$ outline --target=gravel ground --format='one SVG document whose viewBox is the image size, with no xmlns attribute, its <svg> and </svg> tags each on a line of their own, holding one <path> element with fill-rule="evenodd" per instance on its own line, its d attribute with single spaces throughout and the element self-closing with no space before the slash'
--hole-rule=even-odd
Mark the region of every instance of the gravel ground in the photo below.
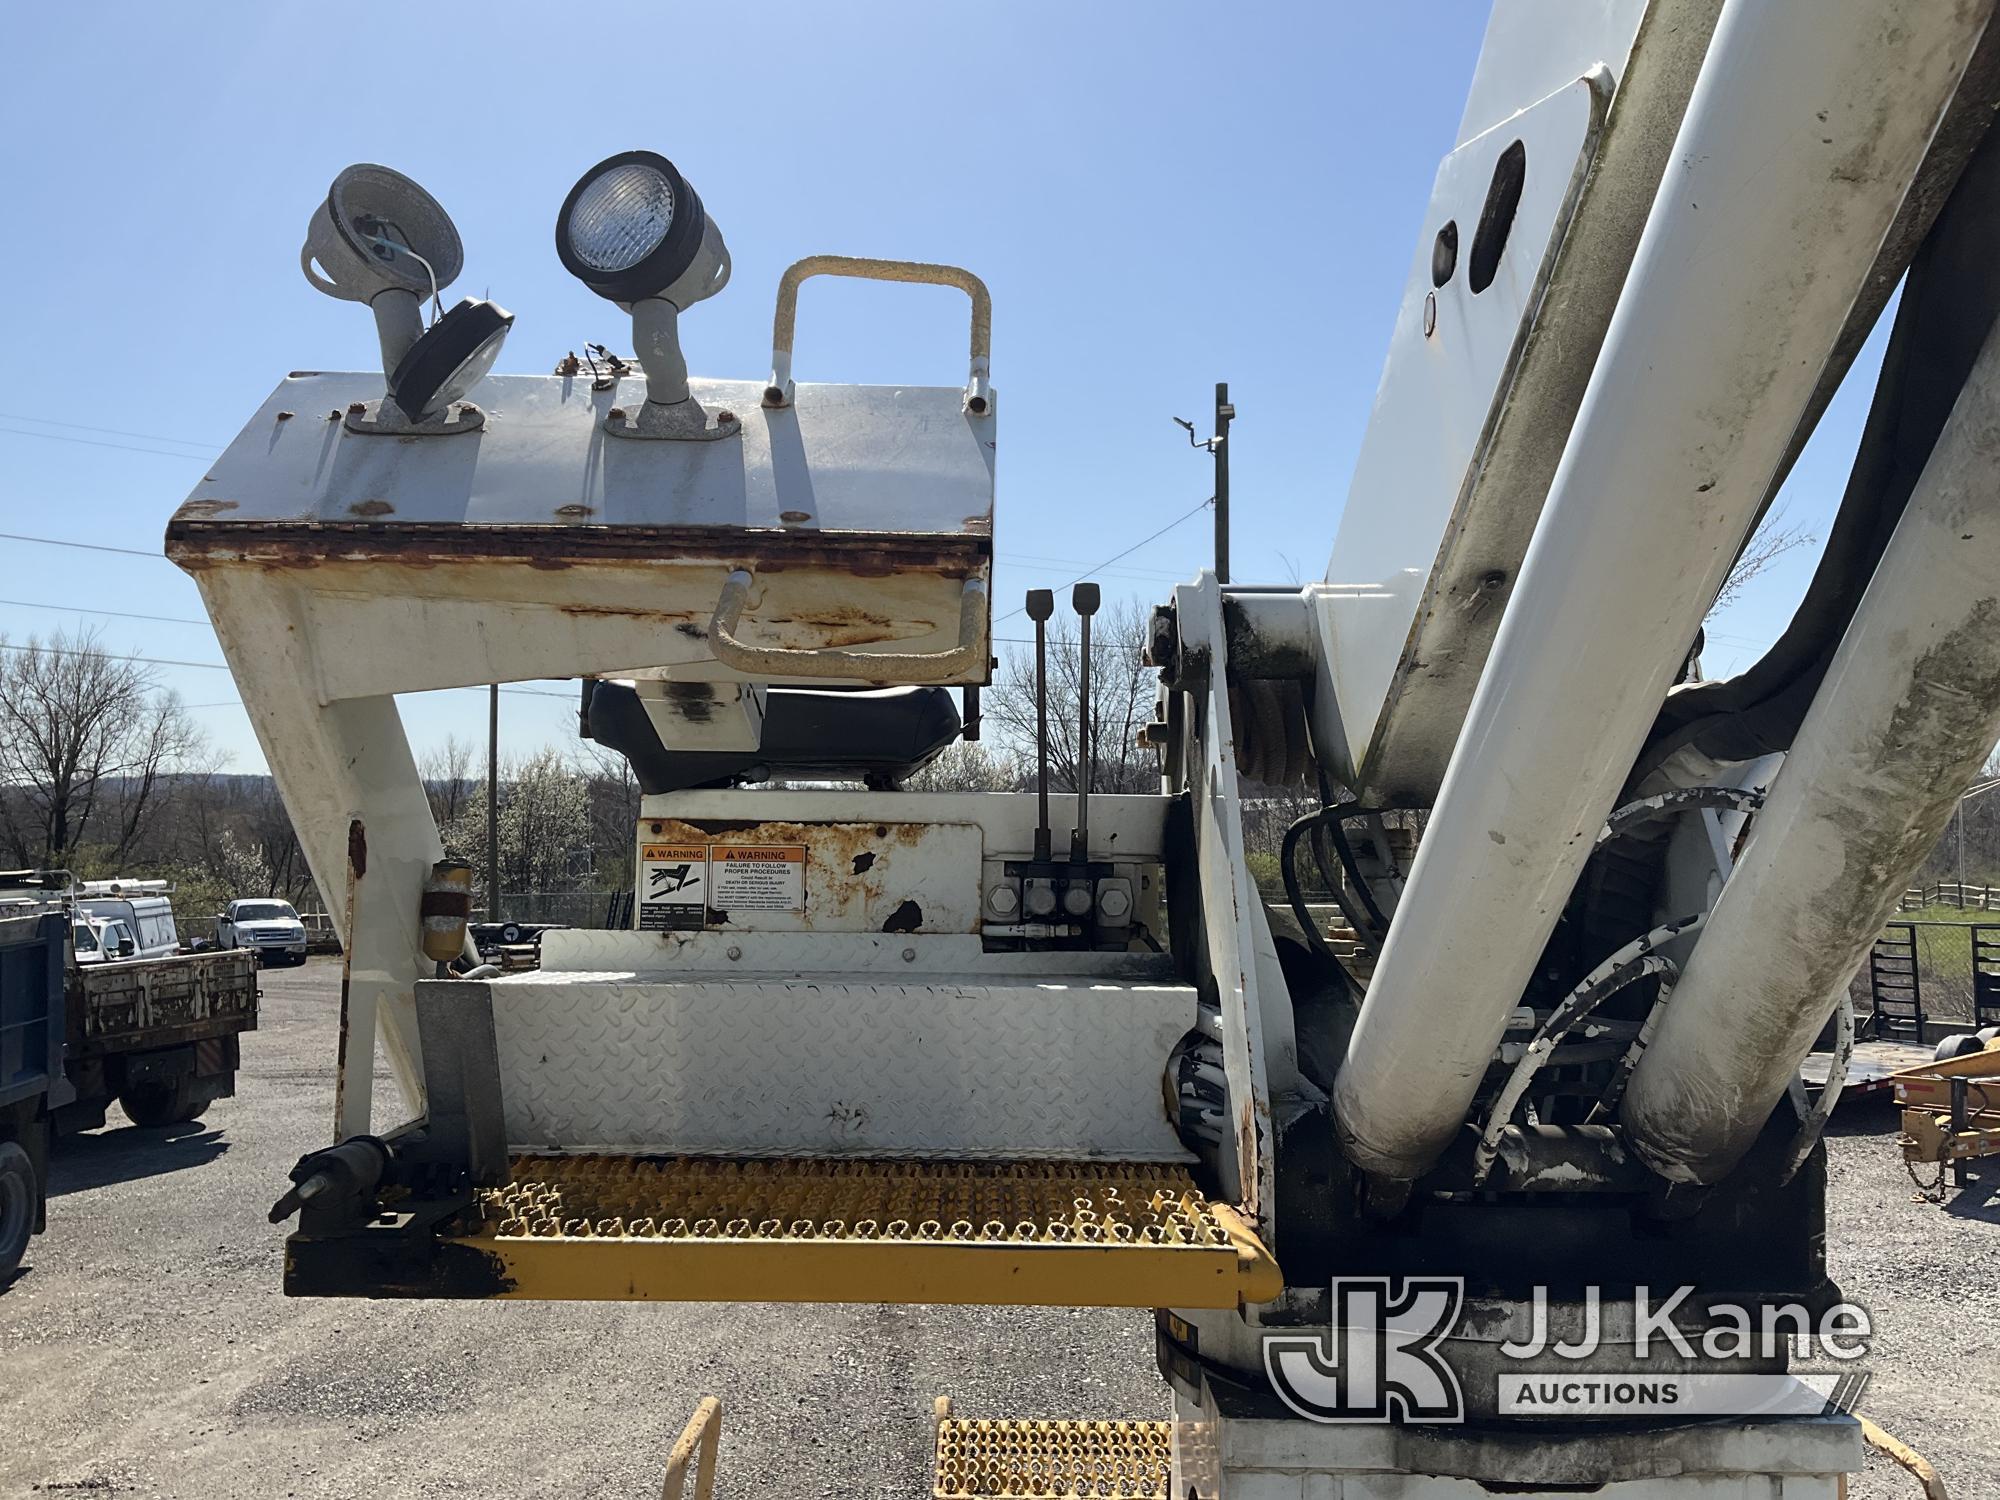
<svg viewBox="0 0 2000 1500">
<path fill-rule="evenodd" d="M 700 1395 L 719 1394 L 726 1410 L 718 1494 L 798 1497 L 920 1495 L 928 1490 L 930 1398 L 945 1392 L 970 1416 L 1161 1416 L 1167 1404 L 1152 1363 L 1150 1315 L 1132 1311 L 287 1301 L 279 1294 L 282 1234 L 263 1217 L 297 1155 L 323 1142 L 331 1116 L 338 968 L 321 962 L 264 976 L 263 1030 L 246 1037 L 239 1093 L 194 1125 L 151 1131 L 117 1126 L 63 1143 L 54 1162 L 49 1233 L 33 1242 L 28 1267 L 0 1296 L 0 1495 L 327 1496 L 641 1496 L 655 1494 L 668 1447 Z M 2000 1173 L 1941 1208 L 1916 1202 L 1894 1147 L 1890 1110 L 1844 1117 L 1833 1147 L 1831 1258 L 1849 1294 L 1874 1310 L 1878 1331 L 1866 1411 L 1937 1461 L 1958 1500 L 2000 1500 L 2000 1345 L 1982 1315 L 2000 1285 Z M 1855 1500 L 1911 1494 L 1907 1478 L 1873 1461 Z"/>
</svg>

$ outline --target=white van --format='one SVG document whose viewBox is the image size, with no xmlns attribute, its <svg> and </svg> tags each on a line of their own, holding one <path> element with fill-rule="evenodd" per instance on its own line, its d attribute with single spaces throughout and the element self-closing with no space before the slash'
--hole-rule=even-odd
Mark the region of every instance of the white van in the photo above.
<svg viewBox="0 0 2000 1500">
<path fill-rule="evenodd" d="M 161 880 L 143 881 L 86 881 L 79 886 L 76 907 L 105 922 L 123 921 L 136 943 L 135 958 L 153 958 L 173 955 L 179 951 L 179 940 L 171 903 L 165 892 L 172 890 L 169 882 Z"/>
<path fill-rule="evenodd" d="M 72 921 L 72 945 L 75 962 L 84 965 L 119 961 L 137 956 L 137 942 L 125 921 L 121 919 L 107 921 L 85 914 L 80 914 Z"/>
</svg>

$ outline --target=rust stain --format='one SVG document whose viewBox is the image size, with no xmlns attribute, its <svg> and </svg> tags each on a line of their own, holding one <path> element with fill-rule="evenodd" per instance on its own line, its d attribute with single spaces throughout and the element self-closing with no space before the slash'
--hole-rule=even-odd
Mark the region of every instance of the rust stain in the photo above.
<svg viewBox="0 0 2000 1500">
<path fill-rule="evenodd" d="M 789 524 L 799 524 L 810 520 L 812 515 L 808 512 L 797 510 L 787 510 L 780 513 L 780 520 Z"/>
<path fill-rule="evenodd" d="M 674 611 L 582 604 L 559 604 L 554 607 L 561 613 L 580 618 L 600 617 L 639 620 L 682 622 L 676 627 L 685 633 L 689 628 L 687 622 L 694 618 L 691 611 Z"/>
<path fill-rule="evenodd" d="M 512 562 L 540 568 L 563 568 L 597 563 L 677 566 L 708 561 L 734 567 L 750 556 L 761 574 L 813 567 L 869 578 L 911 573 L 959 579 L 984 572 L 990 560 L 990 541 L 981 537 L 769 528 L 539 524 L 478 525 L 420 522 L 381 527 L 345 522 L 216 521 L 197 518 L 184 506 L 167 528 L 167 555 L 185 568 L 246 565 L 267 569 L 313 568 L 332 563 L 392 563 L 404 566 Z M 386 502 L 370 500 L 350 506 L 350 514 L 386 514 Z"/>
<path fill-rule="evenodd" d="M 356 502 L 348 507 L 349 514 L 359 517 L 374 517 L 392 514 L 395 508 L 388 502 L 379 498 Z"/>
<path fill-rule="evenodd" d="M 239 502 L 215 499 L 202 499 L 185 502 L 176 512 L 174 520 L 210 517 L 225 511 L 236 509 Z"/>
<path fill-rule="evenodd" d="M 845 919 L 858 918 L 871 910 L 883 910 L 894 898 L 882 889 L 896 846 L 916 846 L 934 825 L 915 823 L 876 824 L 670 818 L 648 823 L 651 834 L 667 841 L 698 843 L 740 838 L 758 843 L 800 845 L 807 847 L 807 908 L 803 925 L 812 929 L 816 912 L 830 917 L 837 906 Z M 887 918 L 890 923 L 902 921 L 906 909 L 920 925 L 923 913 L 915 901 L 906 901 Z M 883 931 L 912 931 L 917 927 L 884 926 Z"/>
<path fill-rule="evenodd" d="M 570 503 L 556 508 L 554 513 L 561 516 L 582 518 L 589 516 L 595 513 L 592 507 L 579 503 Z"/>
</svg>

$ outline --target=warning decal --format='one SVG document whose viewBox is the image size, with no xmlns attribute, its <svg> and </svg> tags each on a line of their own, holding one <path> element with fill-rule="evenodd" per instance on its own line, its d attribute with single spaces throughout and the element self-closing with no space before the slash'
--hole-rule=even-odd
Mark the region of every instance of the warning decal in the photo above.
<svg viewBox="0 0 2000 1500">
<path fill-rule="evenodd" d="M 712 887 L 707 904 L 723 911 L 803 912 L 805 905 L 804 879 L 806 852 L 805 846 L 759 845 L 727 846 L 718 844 L 709 848 L 709 870 Z"/>
<path fill-rule="evenodd" d="M 639 929 L 644 930 L 702 929 L 709 897 L 708 849 L 703 845 L 647 844 L 642 844 L 639 892 Z"/>
</svg>

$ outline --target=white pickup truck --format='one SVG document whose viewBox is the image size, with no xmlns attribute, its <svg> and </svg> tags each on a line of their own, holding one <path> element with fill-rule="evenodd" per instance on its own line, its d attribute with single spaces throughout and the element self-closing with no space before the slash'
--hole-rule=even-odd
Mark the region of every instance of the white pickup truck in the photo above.
<svg viewBox="0 0 2000 1500">
<path fill-rule="evenodd" d="M 219 948 L 252 950 L 263 966 L 304 965 L 307 957 L 307 937 L 304 925 L 292 904 L 274 897 L 233 900 L 216 920 L 216 943 Z"/>
</svg>

